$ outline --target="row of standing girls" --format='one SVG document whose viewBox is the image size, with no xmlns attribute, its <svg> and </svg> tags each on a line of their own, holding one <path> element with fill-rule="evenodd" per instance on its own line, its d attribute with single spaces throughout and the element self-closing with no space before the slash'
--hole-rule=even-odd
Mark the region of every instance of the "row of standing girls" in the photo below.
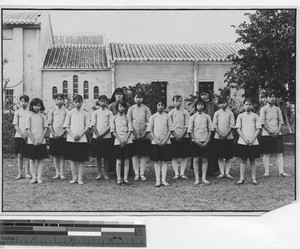
<svg viewBox="0 0 300 249">
<path fill-rule="evenodd" d="M 283 171 L 283 144 L 280 129 L 283 122 L 280 109 L 274 105 L 275 97 L 272 93 L 268 95 L 268 105 L 262 108 L 260 117 L 251 111 L 253 107 L 251 99 L 245 99 L 244 104 L 245 112 L 240 114 L 235 125 L 233 114 L 227 107 L 227 99 L 220 98 L 219 103 L 221 109 L 214 113 L 213 121 L 204 111 L 206 107 L 206 102 L 200 98 L 195 104 L 196 112 L 190 117 L 188 112 L 182 108 L 182 97 L 178 95 L 174 96 L 173 100 L 175 108 L 167 114 L 164 112 L 165 104 L 162 100 L 156 104 L 157 112 L 151 116 L 149 108 L 142 104 L 143 97 L 140 93 L 136 94 L 134 99 L 136 104 L 129 108 L 127 113 L 128 104 L 117 97 L 123 94 L 121 90 L 115 92 L 116 100 L 107 107 L 107 98 L 104 94 L 99 97 L 100 108 L 92 113 L 91 122 L 87 112 L 81 108 L 83 101 L 82 96 L 78 95 L 74 96 L 74 108 L 69 112 L 63 105 L 64 101 L 62 93 L 56 96 L 56 106 L 49 111 L 47 120 L 42 113 L 44 109 L 43 102 L 35 97 L 30 103 L 29 112 L 26 108 L 30 99 L 26 96 L 20 97 L 21 109 L 15 113 L 14 122 L 16 129 L 16 151 L 18 155 L 19 173 L 17 179 L 22 178 L 22 157 L 29 157 L 31 176 L 26 172 L 26 178 L 32 178 L 30 183 L 42 183 L 43 159 L 47 157 L 47 153 L 45 137 L 48 127 L 50 128 L 49 154 L 54 156 L 54 162 L 56 174 L 53 178 L 65 179 L 63 172 L 65 160 L 70 160 L 70 166 L 72 174 L 71 184 L 83 184 L 83 162 L 89 160 L 89 145 L 85 134 L 91 127 L 93 131 L 93 137 L 91 141 L 91 150 L 92 156 L 97 158 L 98 172 L 97 180 L 101 178 L 101 170 L 102 158 L 104 162 L 104 179 L 110 178 L 106 173 L 108 161 L 113 153 L 116 160 L 117 185 L 128 184 L 129 160 L 132 157 L 135 174 L 134 180 L 147 180 L 144 174 L 147 155 L 155 162 L 156 187 L 169 185 L 166 180 L 167 162 L 171 160 L 175 174 L 174 179 L 189 179 L 184 174 L 188 156 L 193 158 L 195 180 L 194 185 L 199 184 L 199 158 L 202 162 L 202 183 L 211 184 L 206 179 L 208 163 L 207 158 L 212 155 L 218 158 L 219 168 L 221 173 L 217 178 L 233 178 L 230 174 L 230 160 L 234 155 L 241 158 L 240 176 L 239 185 L 244 183 L 245 167 L 248 157 L 250 161 L 252 183 L 257 186 L 255 159 L 262 154 L 265 167 L 265 177 L 269 176 L 269 154 L 273 153 L 277 154 L 279 172 L 281 176 L 288 176 Z M 233 142 L 232 128 L 236 128 L 240 136 L 236 146 Z M 260 132 L 263 127 L 262 138 L 260 147 L 257 138 Z M 181 159 L 181 169 L 179 174 L 177 164 L 177 159 Z M 121 178 L 121 167 L 124 163 L 124 176 Z M 215 131 L 214 139 L 210 141 L 212 131 Z M 117 111 L 116 116 L 109 109 Z M 162 170 L 162 179 L 159 178 Z"/>
</svg>

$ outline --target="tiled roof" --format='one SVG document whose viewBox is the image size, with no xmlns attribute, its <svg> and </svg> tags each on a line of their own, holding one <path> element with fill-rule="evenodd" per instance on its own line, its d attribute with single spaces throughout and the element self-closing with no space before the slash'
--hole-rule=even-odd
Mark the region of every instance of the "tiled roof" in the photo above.
<svg viewBox="0 0 300 249">
<path fill-rule="evenodd" d="M 215 61 L 219 62 L 224 61 L 228 61 L 227 57 L 231 54 L 235 54 L 241 49 L 246 48 L 246 46 L 242 44 L 232 43 L 220 43 L 198 44 L 138 44 L 116 43 L 110 43 L 110 45 L 112 60 L 117 61 Z"/>
<path fill-rule="evenodd" d="M 40 26 L 41 22 L 41 18 L 42 12 L 40 11 L 20 11 L 4 10 L 3 13 L 3 25 L 23 25 Z"/>
<path fill-rule="evenodd" d="M 89 69 L 108 69 L 107 54 L 107 48 L 104 46 L 92 45 L 88 46 L 68 45 L 54 45 L 52 48 L 48 49 L 43 65 L 43 69 L 71 69 L 69 70 L 78 69 L 82 70 Z"/>
<path fill-rule="evenodd" d="M 74 34 L 66 35 L 67 34 L 60 35 L 56 34 L 55 36 L 54 34 L 54 43 L 58 45 L 60 44 L 65 45 L 103 45 L 104 43 L 103 35 L 98 34 L 92 35 L 78 35 Z"/>
</svg>

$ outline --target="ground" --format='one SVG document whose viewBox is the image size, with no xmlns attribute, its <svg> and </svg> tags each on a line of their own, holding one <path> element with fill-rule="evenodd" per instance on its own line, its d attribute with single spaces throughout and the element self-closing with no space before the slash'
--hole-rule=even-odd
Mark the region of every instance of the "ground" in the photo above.
<svg viewBox="0 0 300 249">
<path fill-rule="evenodd" d="M 101 211 L 119 212 L 124 211 L 222 211 L 266 211 L 275 209 L 291 203 L 295 200 L 295 156 L 291 152 L 284 155 L 284 166 L 287 173 L 292 176 L 285 178 L 278 176 L 277 167 L 275 157 L 271 157 L 270 177 L 264 179 L 262 159 L 257 160 L 257 178 L 259 185 L 255 186 L 250 183 L 250 168 L 247 166 L 245 185 L 238 186 L 233 183 L 238 180 L 240 160 L 235 157 L 232 161 L 231 175 L 235 176 L 233 180 L 225 179 L 220 180 L 210 177 L 211 185 L 206 186 L 202 184 L 193 186 L 194 178 L 193 171 L 187 167 L 186 175 L 191 178 L 187 180 L 171 180 L 174 175 L 171 165 L 168 166 L 167 180 L 171 186 L 158 188 L 154 187 L 155 182 L 153 162 L 148 162 L 145 174 L 147 178 L 147 182 L 133 181 L 133 176 L 130 177 L 131 186 L 116 186 L 116 179 L 113 175 L 110 180 L 95 180 L 97 169 L 94 162 L 90 162 L 86 165 L 84 175 L 84 185 L 76 184 L 72 185 L 67 182 L 72 179 L 68 163 L 66 167 L 66 174 L 67 180 L 52 180 L 55 173 L 52 159 L 45 160 L 43 175 L 44 184 L 29 184 L 29 180 L 23 179 L 18 181 L 14 180 L 17 175 L 17 160 L 13 158 L 3 160 L 3 204 L 2 208 L 3 212 L 22 211 Z"/>
</svg>

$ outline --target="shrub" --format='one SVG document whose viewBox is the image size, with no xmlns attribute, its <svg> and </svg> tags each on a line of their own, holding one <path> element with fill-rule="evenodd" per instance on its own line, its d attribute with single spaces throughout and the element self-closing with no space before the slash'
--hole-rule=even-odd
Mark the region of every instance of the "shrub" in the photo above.
<svg viewBox="0 0 300 249">
<path fill-rule="evenodd" d="M 143 101 L 144 99 L 143 104 L 144 104 L 150 108 L 152 114 L 156 112 L 156 108 L 155 103 L 159 100 L 163 99 L 162 100 L 166 101 L 166 87 L 165 83 L 160 83 L 157 82 L 153 83 L 144 83 L 146 84 L 137 83 L 136 85 L 127 87 L 123 87 L 123 90 L 126 96 L 126 98 L 130 105 L 134 105 L 134 96 L 136 92 L 140 92 L 144 95 Z"/>
<path fill-rule="evenodd" d="M 14 146 L 13 139 L 14 141 L 15 130 L 13 124 L 13 119 L 14 115 L 13 112 L 3 112 L 2 115 L 2 126 L 3 131 L 2 146 L 2 150 L 3 154 L 9 153 L 10 154 L 14 153 Z"/>
</svg>

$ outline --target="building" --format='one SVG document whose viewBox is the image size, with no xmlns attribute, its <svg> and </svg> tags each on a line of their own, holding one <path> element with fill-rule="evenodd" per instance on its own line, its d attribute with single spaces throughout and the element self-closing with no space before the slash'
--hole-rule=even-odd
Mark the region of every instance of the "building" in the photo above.
<svg viewBox="0 0 300 249">
<path fill-rule="evenodd" d="M 169 103 L 173 95 L 178 94 L 187 97 L 205 86 L 214 91 L 224 86 L 224 75 L 230 68 L 232 64 L 227 58 L 229 54 L 235 54 L 245 46 L 237 43 L 209 44 L 141 44 L 107 43 L 104 38 L 103 34 L 75 35 L 69 34 L 53 35 L 50 17 L 48 12 L 26 11 L 4 11 L 3 20 L 3 57 L 10 61 L 4 66 L 5 75 L 11 74 L 11 80 L 5 90 L 5 99 L 10 100 L 9 96 L 14 96 L 13 101 L 16 102 L 21 94 L 42 98 L 47 109 L 54 105 L 53 97 L 56 93 L 61 92 L 68 96 L 78 93 L 84 96 L 84 107 L 89 110 L 94 104 L 99 94 L 106 94 L 109 98 L 116 87 L 129 86 L 138 83 L 153 83 L 164 85 L 167 90 L 167 99 Z"/>
<path fill-rule="evenodd" d="M 49 13 L 37 11 L 3 11 L 3 18 L 2 22 L 3 34 L 2 38 L 3 50 L 3 55 L 2 62 L 4 58 L 8 61 L 3 67 L 3 76 L 10 79 L 5 89 L 5 98 L 10 102 L 16 102 L 18 96 L 25 94 L 32 96 L 38 96 L 43 97 L 42 92 L 42 67 L 44 58 L 48 48 L 53 44 L 53 35 Z"/>
</svg>

